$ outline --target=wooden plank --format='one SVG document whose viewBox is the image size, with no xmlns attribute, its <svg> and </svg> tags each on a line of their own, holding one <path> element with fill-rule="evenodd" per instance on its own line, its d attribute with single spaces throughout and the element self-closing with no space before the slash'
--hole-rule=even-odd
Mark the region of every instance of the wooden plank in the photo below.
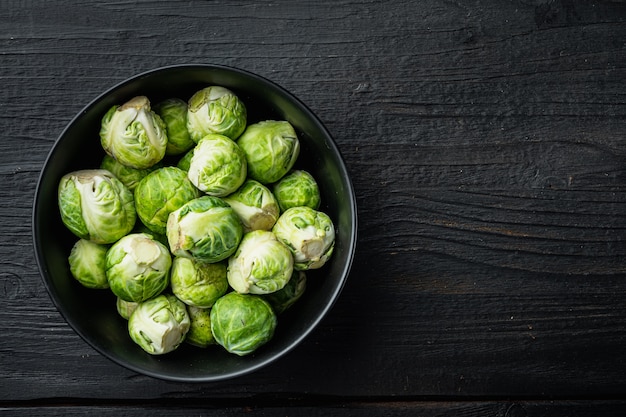
<svg viewBox="0 0 626 417">
<path fill-rule="evenodd" d="M 49 1 L 42 4 L 15 0 L 0 4 L 0 80 L 0 213 L 4 238 L 0 242 L 0 401 L 66 398 L 104 399 L 255 399 L 258 395 L 385 396 L 485 397 L 618 397 L 626 388 L 625 218 L 626 94 L 626 10 L 620 2 L 515 2 L 363 1 L 275 2 L 268 4 L 190 2 L 188 8 L 174 2 L 144 1 L 138 15 L 135 2 Z M 65 323 L 48 298 L 35 265 L 30 234 L 30 209 L 38 173 L 55 138 L 74 114 L 105 89 L 131 75 L 165 64 L 207 62 L 239 66 L 259 73 L 290 89 L 315 111 L 334 134 L 351 173 L 358 200 L 360 221 L 358 252 L 350 279 L 337 305 L 315 333 L 285 359 L 254 374 L 223 383 L 191 385 L 152 380 L 121 368 L 86 346 Z M 446 409 L 438 403 L 413 406 L 426 415 L 507 415 L 503 403 L 465 403 Z M 528 415 L 573 415 L 575 408 L 568 402 L 561 411 L 531 407 Z M 409 415 L 386 403 L 361 415 Z M 43 408 L 45 412 L 70 415 L 82 408 Z M 313 406 L 288 410 L 310 416 Z M 104 415 L 120 410 L 102 405 Z M 14 408 L 16 414 L 42 410 Z M 341 406 L 324 412 L 345 413 Z"/>
<path fill-rule="evenodd" d="M 308 417 L 327 416 L 355 416 L 372 417 L 376 416 L 397 417 L 412 417 L 417 415 L 425 417 L 465 416 L 470 417 L 480 417 L 488 415 L 495 417 L 519 417 L 560 416 L 575 417 L 606 415 L 618 415 L 626 410 L 624 402 L 608 401 L 584 402 L 580 401 L 557 401 L 543 402 L 521 401 L 512 402 L 504 401 L 461 401 L 449 402 L 427 401 L 356 402 L 330 404 L 322 404 L 277 406 L 257 404 L 223 405 L 216 403 L 204 405 L 186 402 L 175 401 L 169 404 L 145 405 L 140 404 L 110 405 L 101 405 L 97 404 L 72 406 L 71 404 L 61 404 L 50 406 L 0 407 L 3 415 L 19 417 L 36 415 L 45 416 L 76 416 L 88 414 L 95 414 L 102 417 L 123 415 L 134 416 L 162 413 L 172 417 L 193 415 L 204 416 L 237 416 L 241 414 L 259 416 L 281 416 L 288 415 L 294 417 L 304 416 Z"/>
</svg>

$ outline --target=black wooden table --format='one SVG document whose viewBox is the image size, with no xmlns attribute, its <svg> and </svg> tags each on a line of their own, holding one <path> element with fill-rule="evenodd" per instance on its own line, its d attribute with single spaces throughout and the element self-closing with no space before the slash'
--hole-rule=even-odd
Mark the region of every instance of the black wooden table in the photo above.
<svg viewBox="0 0 626 417">
<path fill-rule="evenodd" d="M 537 416 L 618 415 L 626 410 L 626 260 L 626 3 L 622 1 L 542 0 L 308 1 L 69 1 L 3 0 L 0 4 L 0 210 L 0 415 L 162 415 L 415 416 Z M 187 384 L 162 381 L 131 372 L 95 352 L 67 324 L 50 301 L 36 266 L 31 235 L 31 209 L 38 175 L 51 146 L 73 116 L 100 93 L 128 77 L 153 68 L 182 63 L 219 63 L 255 72 L 290 90 L 316 112 L 335 138 L 352 177 L 359 208 L 359 240 L 352 271 L 340 299 L 313 334 L 283 359 L 254 373 L 219 383 Z"/>
</svg>

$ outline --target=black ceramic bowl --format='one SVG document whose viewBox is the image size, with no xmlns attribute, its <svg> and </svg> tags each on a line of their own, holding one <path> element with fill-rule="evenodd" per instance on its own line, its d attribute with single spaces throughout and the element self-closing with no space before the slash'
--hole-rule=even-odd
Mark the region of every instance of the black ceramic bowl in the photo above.
<svg viewBox="0 0 626 417">
<path fill-rule="evenodd" d="M 357 226 L 355 196 L 345 165 L 332 138 L 321 122 L 303 103 L 281 87 L 259 76 L 238 69 L 215 65 L 183 65 L 161 68 L 138 75 L 113 87 L 85 107 L 69 124 L 53 146 L 43 167 L 35 195 L 33 218 L 34 247 L 42 278 L 53 301 L 70 326 L 95 349 L 118 364 L 140 373 L 172 381 L 210 381 L 226 379 L 249 373 L 275 361 L 298 345 L 318 324 L 328 312 L 339 295 L 349 272 L 355 249 Z M 318 181 L 322 195 L 322 209 L 332 218 L 336 227 L 336 246 L 331 260 L 321 269 L 308 273 L 307 292 L 292 308 L 279 317 L 279 324 L 272 340 L 250 355 L 241 357 L 228 353 L 218 345 L 203 349 L 183 343 L 176 351 L 165 355 L 153 356 L 146 353 L 131 340 L 127 332 L 127 322 L 117 314 L 114 295 L 108 290 L 95 290 L 82 287 L 70 274 L 67 257 L 77 238 L 68 231 L 61 222 L 57 200 L 57 187 L 62 175 L 75 170 L 98 167 L 104 154 L 101 148 L 98 134 L 101 118 L 111 106 L 122 103 L 137 95 L 145 95 L 154 103 L 169 97 L 189 98 L 194 92 L 209 85 L 221 85 L 234 91 L 245 103 L 248 110 L 248 123 L 269 119 L 288 120 L 295 127 L 301 142 L 301 152 L 296 166 L 310 171 Z"/>
</svg>

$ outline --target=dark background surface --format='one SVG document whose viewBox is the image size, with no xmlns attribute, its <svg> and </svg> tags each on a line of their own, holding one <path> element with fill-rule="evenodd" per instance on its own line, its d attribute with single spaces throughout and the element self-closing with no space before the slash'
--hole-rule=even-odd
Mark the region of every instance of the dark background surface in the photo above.
<svg viewBox="0 0 626 417">
<path fill-rule="evenodd" d="M 0 268 L 0 412 L 15 415 L 181 415 L 534 416 L 616 415 L 626 410 L 626 111 L 626 3 L 622 1 L 269 1 L 5 1 L 0 2 Z M 73 116 L 102 92 L 126 78 L 157 67 L 184 63 L 209 63 L 236 66 L 271 79 L 304 101 L 332 132 L 351 174 L 359 210 L 359 240 L 352 271 L 339 300 L 318 328 L 287 357 L 252 374 L 220 383 L 188 384 L 160 381 L 128 371 L 95 352 L 68 326 L 49 299 L 35 262 L 31 233 L 32 203 L 39 172 L 53 143 Z"/>
</svg>

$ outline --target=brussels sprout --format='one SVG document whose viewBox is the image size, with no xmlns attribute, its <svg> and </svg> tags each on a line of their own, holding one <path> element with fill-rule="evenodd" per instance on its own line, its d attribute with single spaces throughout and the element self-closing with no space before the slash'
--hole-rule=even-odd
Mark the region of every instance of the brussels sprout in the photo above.
<svg viewBox="0 0 626 417">
<path fill-rule="evenodd" d="M 257 230 L 245 234 L 236 252 L 228 261 L 227 275 L 230 286 L 239 293 L 266 294 L 280 290 L 288 283 L 293 271 L 293 258 L 289 249 L 284 244 L 277 240 L 273 233 L 269 231 Z"/>
<path fill-rule="evenodd" d="M 193 151 L 188 171 L 188 177 L 195 186 L 209 195 L 220 197 L 228 195 L 238 189 L 246 179 L 247 172 L 245 156 L 237 144 L 225 136 L 216 134 L 211 134 L 202 138 L 196 146 Z"/>
<path fill-rule="evenodd" d="M 171 252 L 176 256 L 195 258 L 211 263 L 218 262 L 227 258 L 234 253 L 242 238 L 243 228 L 237 215 L 229 205 L 218 197 L 202 196 L 187 203 L 170 214 L 167 224 L 167 236 Z"/>
<path fill-rule="evenodd" d="M 95 169 L 75 171 L 67 174 L 61 178 L 58 190 L 58 201 L 62 221 L 66 227 L 78 237 L 102 244 L 113 243 L 131 231 L 134 226 L 137 217 L 132 192 L 110 172 L 106 170 Z"/>
<path fill-rule="evenodd" d="M 126 235 L 111 246 L 106 255 L 106 275 L 111 289 L 114 294 L 125 301 L 140 302 L 160 294 L 169 284 L 169 275 L 172 261 L 171 256 L 167 248 L 147 234 L 138 233 Z"/>
<path fill-rule="evenodd" d="M 248 355 L 269 341 L 273 336 L 277 323 L 277 318 L 269 303 L 264 300 L 259 296 L 231 292 L 217 300 L 210 313 L 211 330 L 216 342 L 229 352 L 241 356 Z"/>
<path fill-rule="evenodd" d="M 80 283 L 87 288 L 100 289 L 110 288 L 105 273 L 105 259 L 108 248 L 108 245 L 98 244 L 85 239 L 81 239 L 76 242 L 72 248 L 68 259 L 72 276 Z"/>
<path fill-rule="evenodd" d="M 325 213 L 306 207 L 294 207 L 285 211 L 279 218 L 272 230 L 278 239 L 291 249 L 294 257 L 294 268 L 298 270 L 317 269 L 324 265 L 333 253 L 335 238 L 335 229 L 330 217 Z"/>
<path fill-rule="evenodd" d="M 279 315 L 288 309 L 299 300 L 306 290 L 306 275 L 304 271 L 299 271 L 295 270 L 287 285 L 280 290 L 263 296 L 264 299 L 269 302 L 276 314 Z"/>
<path fill-rule="evenodd" d="M 187 129 L 187 114 L 188 108 L 186 102 L 178 98 L 171 98 L 162 101 L 154 105 L 153 109 L 162 119 L 166 127 L 166 132 L 168 140 L 165 153 L 167 155 L 178 155 L 183 153 L 195 146 L 195 142 L 191 138 Z"/>
<path fill-rule="evenodd" d="M 167 144 L 167 137 L 165 124 L 159 116 L 151 109 L 149 99 L 144 96 L 137 96 L 120 106 L 114 105 L 102 118 L 100 133 L 101 145 L 106 152 L 122 164 L 133 168 L 142 169 L 148 168 L 154 165 L 164 157 Z"/>
<path fill-rule="evenodd" d="M 216 133 L 226 136 L 234 140 L 241 135 L 245 128 L 247 120 L 247 112 L 244 104 L 232 91 L 220 86 L 210 86 L 196 92 L 188 101 L 188 107 L 187 128 L 193 141 L 198 142 L 207 134 Z"/>
<path fill-rule="evenodd" d="M 134 199 L 138 217 L 149 229 L 158 234 L 165 235 L 168 216 L 173 211 L 179 208 L 187 202 L 200 196 L 200 191 L 188 180 L 186 172 L 178 168 L 169 166 L 155 170 L 145 177 L 137 186 L 134 192 Z"/>
<path fill-rule="evenodd" d="M 116 306 L 117 310 L 121 317 L 127 320 L 129 319 L 133 311 L 136 309 L 139 304 L 138 302 L 132 302 L 126 301 L 117 296 L 116 301 Z"/>
<path fill-rule="evenodd" d="M 158 163 L 154 166 L 144 169 L 140 169 L 132 168 L 122 164 L 108 154 L 104 156 L 100 166 L 100 168 L 109 171 L 127 187 L 130 191 L 134 191 L 138 183 L 151 172 L 158 167 Z"/>
<path fill-rule="evenodd" d="M 215 339 L 211 331 L 210 320 L 210 315 L 211 309 L 207 308 L 200 308 L 187 305 L 187 309 L 190 319 L 190 327 L 185 339 L 186 342 L 192 345 L 203 348 L 216 344 Z"/>
<path fill-rule="evenodd" d="M 188 172 L 194 152 L 194 148 L 190 150 L 181 157 L 176 165 L 178 168 L 186 172 Z"/>
<path fill-rule="evenodd" d="M 131 339 L 149 354 L 156 355 L 168 353 L 176 349 L 183 341 L 190 328 L 190 319 L 184 303 L 171 294 L 163 294 L 140 303 L 129 317 L 128 328 Z"/>
<path fill-rule="evenodd" d="M 306 206 L 318 210 L 321 201 L 319 188 L 313 176 L 305 170 L 296 170 L 289 173 L 276 183 L 273 187 L 273 192 L 277 200 L 281 210 L 283 212 L 292 207 Z"/>
<path fill-rule="evenodd" d="M 265 186 L 254 180 L 246 180 L 242 186 L 233 193 L 223 198 L 235 211 L 240 218 L 243 224 L 245 232 L 256 230 L 271 230 L 280 215 L 280 211 L 277 200 L 272 192 Z"/>
<path fill-rule="evenodd" d="M 290 171 L 298 157 L 300 149 L 299 140 L 293 127 L 289 122 L 269 120 L 250 125 L 238 139 L 237 143 L 243 151 L 246 157 L 248 169 L 248 176 L 264 184 L 269 184 L 277 181 Z"/>
<path fill-rule="evenodd" d="M 223 263 L 207 263 L 200 260 L 181 257 L 175 257 L 173 261 L 170 275 L 171 289 L 174 295 L 186 304 L 201 308 L 207 308 L 212 306 L 216 300 L 227 292 L 228 288 L 228 283 L 226 273 L 226 265 Z"/>
</svg>

